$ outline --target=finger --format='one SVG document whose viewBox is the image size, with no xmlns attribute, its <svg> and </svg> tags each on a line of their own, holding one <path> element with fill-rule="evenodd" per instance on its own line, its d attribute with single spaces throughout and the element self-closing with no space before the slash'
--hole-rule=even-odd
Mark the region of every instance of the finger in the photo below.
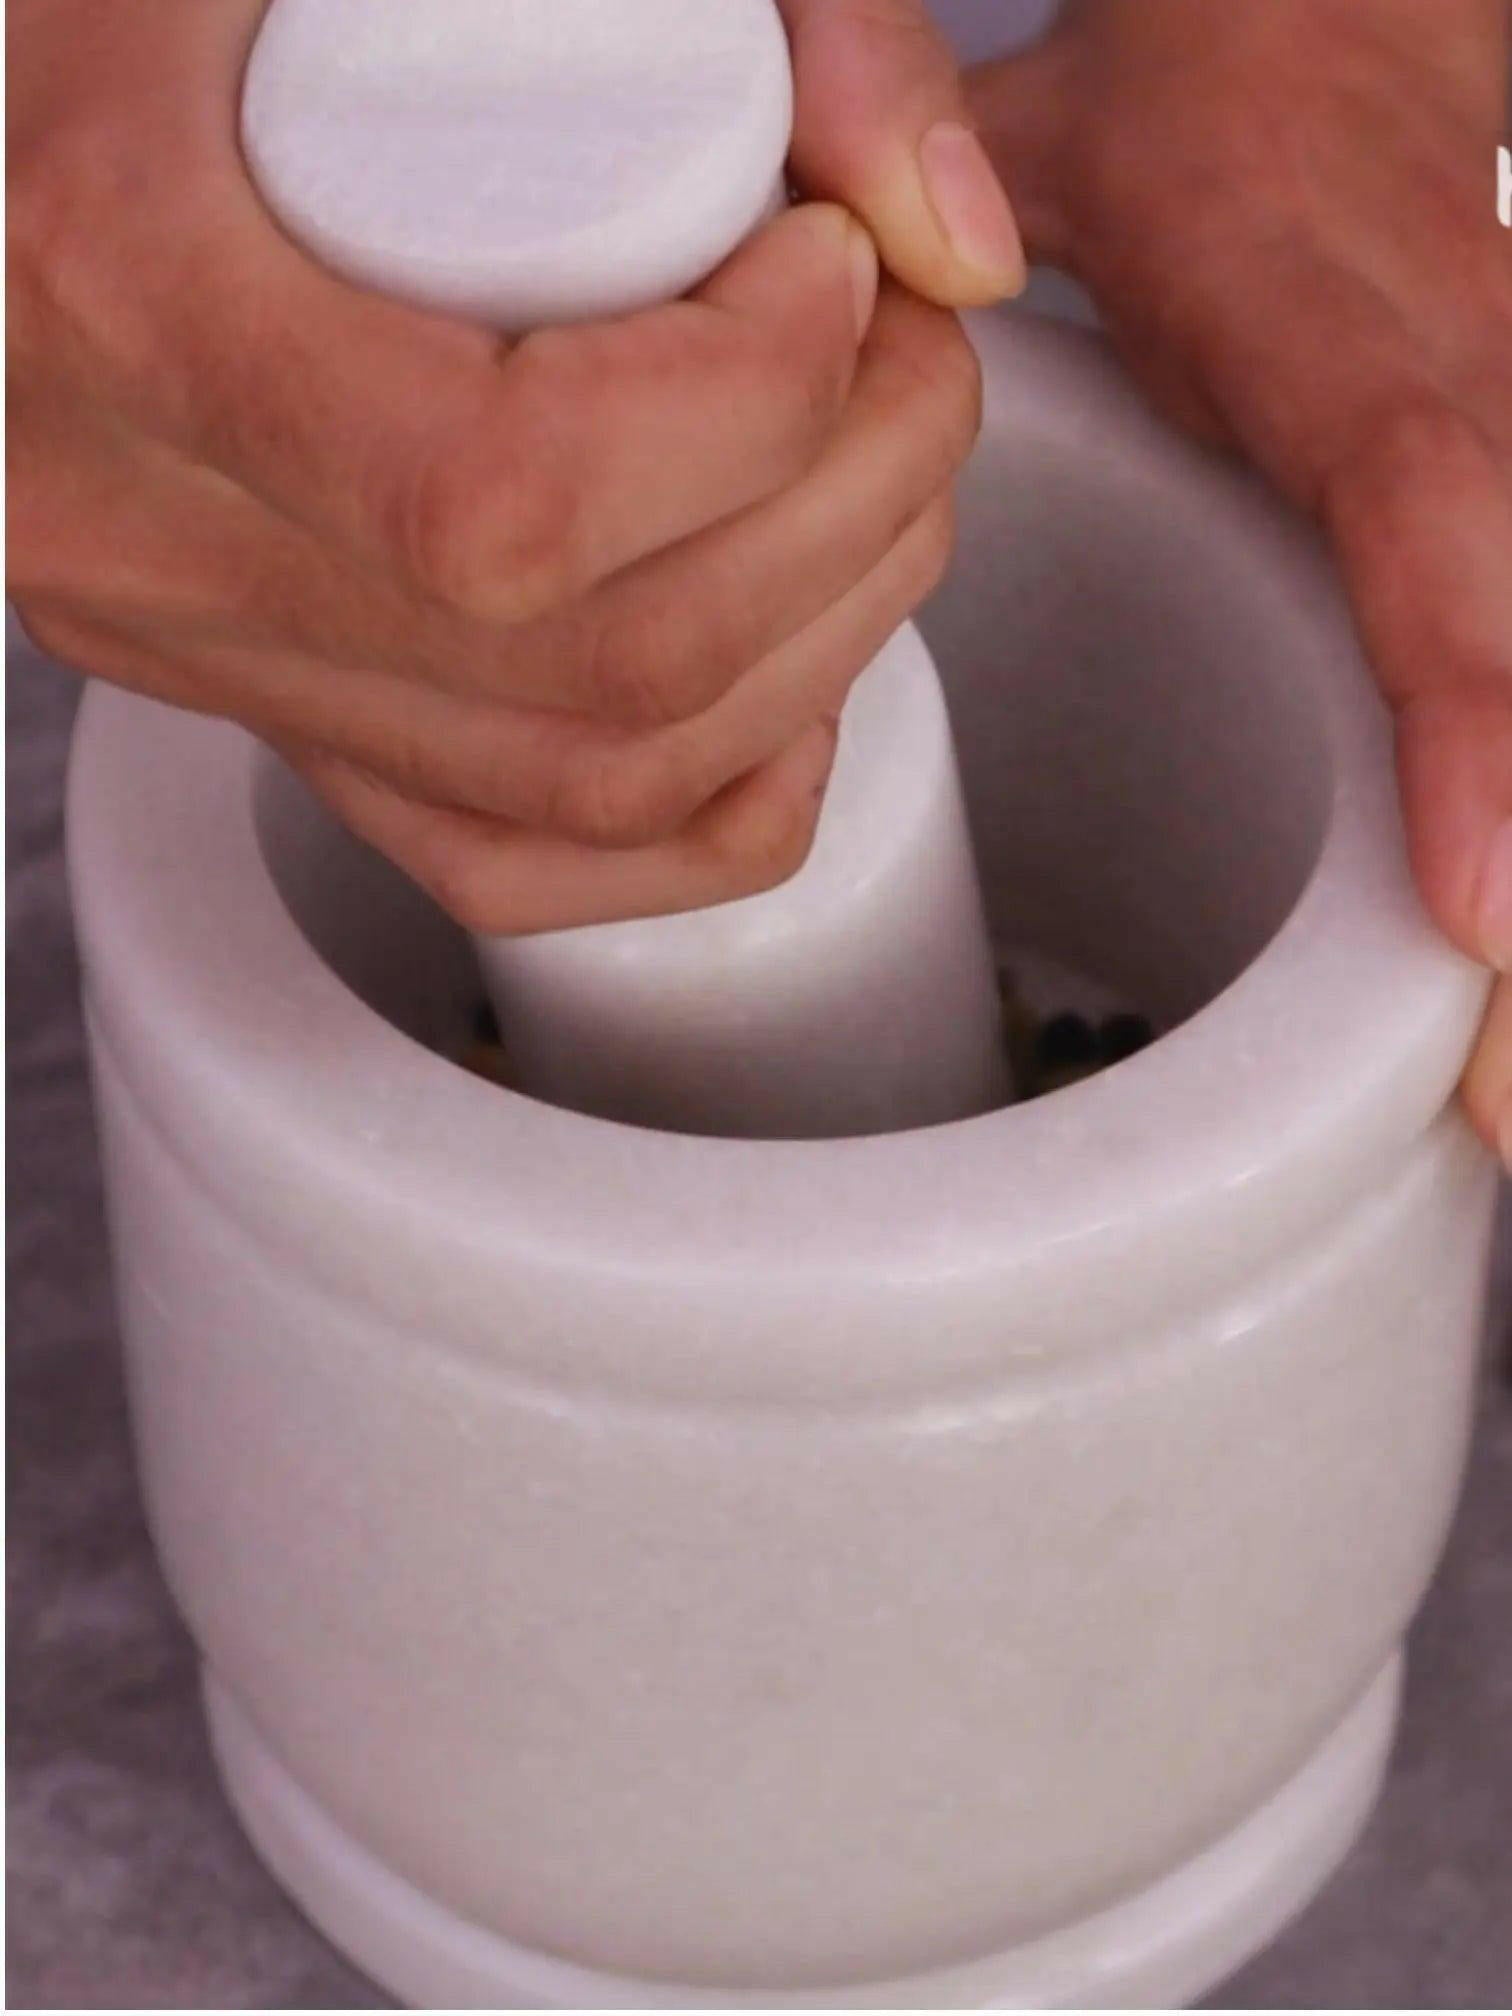
<svg viewBox="0 0 1512 2016">
<path fill-rule="evenodd" d="M 145 636 L 46 592 L 23 599 L 17 607 L 38 647 L 82 673 L 192 712 L 235 721 L 273 744 L 308 737 L 362 750 L 394 751 L 409 736 L 435 737 L 434 717 L 411 709 L 430 698 L 408 684 L 379 675 L 352 673 L 289 655 L 167 640 L 155 632 Z"/>
<path fill-rule="evenodd" d="M 777 759 L 731 786 L 674 837 L 646 848 L 606 852 L 462 812 L 409 802 L 363 774 L 328 758 L 292 751 L 294 764 L 344 822 L 395 862 L 467 929 L 490 935 L 518 935 L 700 908 L 757 893 L 789 878 L 802 864 L 812 843 L 836 742 L 833 724 L 814 726 Z"/>
<path fill-rule="evenodd" d="M 1446 932 L 1472 956 L 1502 972 L 1512 972 L 1512 681 L 1506 694 L 1490 691 L 1431 695 L 1409 702 L 1398 719 L 1398 767 L 1415 873 L 1433 914 Z"/>
<path fill-rule="evenodd" d="M 817 719 L 838 715 L 850 688 L 902 622 L 937 585 L 948 558 L 952 523 L 947 499 L 931 505 L 868 577 L 701 716 L 665 729 L 637 732 L 552 710 L 488 706 L 378 675 L 351 678 L 339 691 L 298 692 L 283 665 L 273 668 L 281 686 L 240 703 L 263 733 L 357 768 L 404 800 L 478 814 L 601 848 L 636 849 L 673 835 L 734 780 L 772 759 Z M 319 687 L 318 670 L 303 683 Z"/>
<path fill-rule="evenodd" d="M 94 414 L 52 406 L 36 411 L 30 403 L 11 418 L 7 469 L 24 486 L 27 508 L 7 557 L 12 591 L 87 610 L 104 624 L 126 633 L 158 636 L 170 653 L 237 645 L 329 656 L 316 641 L 331 630 L 330 612 L 360 606 L 364 590 L 360 576 L 328 548 L 217 472 L 146 436 L 114 428 Z M 404 629 L 404 602 L 379 580 L 376 606 L 362 626 L 371 631 Z"/>
<path fill-rule="evenodd" d="M 1444 929 L 1475 956 L 1500 967 L 1509 955 L 1506 823 L 1512 812 L 1512 772 L 1504 728 L 1512 701 L 1512 486 L 1486 435 L 1434 377 L 1417 344 L 1367 281 L 1327 260 L 1288 246 L 1229 260 L 1217 249 L 1202 272 L 1185 272 L 1173 281 L 1167 309 L 1193 362 L 1198 385 L 1261 467 L 1326 529 L 1338 558 L 1360 632 L 1385 697 L 1397 712 L 1409 838 L 1425 898 Z M 1275 301 L 1306 303 L 1307 313 L 1276 315 Z"/>
<path fill-rule="evenodd" d="M 402 578 L 444 606 L 489 620 L 518 620 L 791 482 L 815 457 L 846 398 L 875 294 L 875 253 L 864 231 L 832 205 L 792 210 L 753 238 L 690 300 L 647 313 L 527 338 L 506 352 L 484 333 L 371 296 L 330 276 L 278 235 L 246 189 L 195 208 L 181 242 L 150 263 L 143 285 L 152 354 L 135 356 L 117 396 L 184 451 L 208 461 L 290 518 Z"/>
<path fill-rule="evenodd" d="M 66 599 L 71 587 L 86 595 L 98 619 L 180 655 L 245 647 L 355 671 L 391 673 L 460 698 L 559 710 L 637 727 L 694 717 L 881 567 L 902 533 L 947 488 L 974 440 L 981 403 L 977 360 L 953 318 L 891 288 L 880 303 L 855 391 L 818 465 L 783 495 L 647 561 L 580 599 L 568 614 L 521 626 L 484 625 L 407 594 L 379 570 L 358 568 L 223 478 L 151 443 L 45 457 L 31 496 L 51 497 L 46 534 L 18 558 L 28 588 Z"/>
<path fill-rule="evenodd" d="M 38 645 L 82 672 L 193 711 L 236 720 L 272 742 L 298 743 L 359 767 L 404 797 L 515 821 L 602 847 L 636 847 L 677 829 L 725 784 L 771 756 L 818 716 L 839 711 L 850 685 L 941 576 L 948 544 L 948 509 L 942 505 L 927 512 L 872 574 L 704 715 L 666 729 L 641 732 L 553 709 L 500 706 L 441 692 L 386 673 L 348 671 L 288 654 L 168 637 L 157 623 L 146 637 L 46 592 L 19 595 L 17 605 Z"/>
<path fill-rule="evenodd" d="M 517 641 L 526 655 L 541 660 L 531 682 L 541 692 L 554 677 L 566 703 L 638 723 L 684 718 L 707 709 L 749 669 L 817 619 L 880 563 L 929 503 L 949 487 L 975 441 L 981 414 L 980 373 L 975 353 L 953 319 L 894 288 L 884 289 L 851 401 L 819 463 L 792 489 L 650 560 L 584 598 L 571 615 Z"/>
<path fill-rule="evenodd" d="M 1512 970 L 1512 492 L 1475 429 L 1449 407 L 1430 403 L 1391 411 L 1328 478 L 1326 512 L 1363 634 L 1388 698 L 1398 707 L 1398 754 L 1408 832 L 1420 885 L 1437 920 L 1466 950 L 1498 970 Z"/>
<path fill-rule="evenodd" d="M 1506 1170 L 1512 1175 L 1512 979 L 1503 978 L 1494 991 L 1476 1053 L 1464 1082 L 1464 1102 L 1477 1131 L 1500 1156 Z"/>
<path fill-rule="evenodd" d="M 661 730 L 638 732 L 562 712 L 481 703 L 378 672 L 348 672 L 297 656 L 206 645 L 171 648 L 156 631 L 146 637 L 70 611 L 47 594 L 24 601 L 24 613 L 46 648 L 87 672 L 180 706 L 236 719 L 279 746 L 295 745 L 363 772 L 399 797 L 509 821 L 598 847 L 631 849 L 674 834 L 732 781 L 773 758 L 817 719 L 837 715 L 852 684 L 900 624 L 936 586 L 948 558 L 952 526 L 948 497 L 935 500 L 869 576 L 699 718 Z"/>
<path fill-rule="evenodd" d="M 520 626 L 490 625 L 406 597 L 370 569 L 359 578 L 316 551 L 275 584 L 265 542 L 258 559 L 241 558 L 223 521 L 199 563 L 208 576 L 257 581 L 261 606 L 245 610 L 249 628 L 272 645 L 343 665 L 385 669 L 470 698 L 561 709 L 630 727 L 654 727 L 700 715 L 759 663 L 809 626 L 881 564 L 907 528 L 952 481 L 974 442 L 980 418 L 980 375 L 975 353 L 953 319 L 893 287 L 883 291 L 853 393 L 816 465 L 784 492 L 624 571 L 560 612 Z"/>
<path fill-rule="evenodd" d="M 355 765 L 405 798 L 518 823 L 601 848 L 632 849 L 671 836 L 733 780 L 772 759 L 817 719 L 838 714 L 851 686 L 902 622 L 937 585 L 948 558 L 952 526 L 948 499 L 936 500 L 869 576 L 702 715 L 664 729 L 637 732 L 552 710 L 504 708 L 429 693 L 404 682 L 368 678 L 331 704 L 305 707 L 304 720 L 279 731 Z"/>
<path fill-rule="evenodd" d="M 756 668 L 701 717 L 640 738 L 601 759 L 586 749 L 562 770 L 541 822 L 600 845 L 641 845 L 674 832 L 725 784 L 778 753 L 816 719 L 838 715 L 852 686 L 903 622 L 937 586 L 948 564 L 953 518 L 947 497 L 930 506 L 871 574 L 831 609 Z"/>
<path fill-rule="evenodd" d="M 796 89 L 792 167 L 802 188 L 854 208 L 876 239 L 886 268 L 898 279 L 935 303 L 954 307 L 987 303 L 1019 290 L 1025 280 L 1023 255 L 1011 207 L 974 133 L 956 61 L 919 0 L 780 0 L 792 44 Z"/>
</svg>

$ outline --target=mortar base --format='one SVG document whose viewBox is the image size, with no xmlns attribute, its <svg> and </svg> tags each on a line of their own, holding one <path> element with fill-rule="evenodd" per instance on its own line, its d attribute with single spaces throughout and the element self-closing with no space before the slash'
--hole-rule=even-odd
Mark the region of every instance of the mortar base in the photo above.
<svg viewBox="0 0 1512 2016">
<path fill-rule="evenodd" d="M 1319 1890 L 1357 1837 L 1380 1789 L 1400 1704 L 1402 1658 L 1395 1653 L 1329 1737 L 1282 1788 L 1219 1841 L 1139 1894 L 1052 1934 L 967 1963 L 840 1989 L 731 1994 L 598 1972 L 519 1945 L 459 1918 L 397 1876 L 344 1833 L 291 1777 L 207 1669 L 203 1682 L 212 1741 L 228 1794 L 261 1857 L 320 1929 L 364 1971 L 409 2006 L 424 2008 L 977 2008 L 1178 2007 L 1198 1999 L 1264 1946 Z"/>
</svg>

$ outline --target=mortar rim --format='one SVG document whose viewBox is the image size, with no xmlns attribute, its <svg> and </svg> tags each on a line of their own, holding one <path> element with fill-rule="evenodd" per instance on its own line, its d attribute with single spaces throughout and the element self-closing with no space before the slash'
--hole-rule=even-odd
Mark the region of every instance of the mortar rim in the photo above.
<svg viewBox="0 0 1512 2016">
<path fill-rule="evenodd" d="M 1326 668 L 1336 784 L 1332 817 L 1308 885 L 1275 937 L 1217 999 L 1143 1055 L 1046 1101 L 937 1128 L 858 1141 L 741 1142 L 646 1134 L 489 1089 L 410 1041 L 349 992 L 298 929 L 266 871 L 251 818 L 252 743 L 237 730 L 100 688 L 86 701 L 69 780 L 70 867 L 93 1007 L 164 1129 L 210 1178 L 235 1179 L 248 1218 L 323 1257 L 383 1244 L 385 1266 L 450 1264 L 499 1282 L 590 1274 L 611 1304 L 640 1286 L 676 1281 L 691 1310 L 721 1311 L 721 1366 L 769 1384 L 840 1366 L 855 1323 L 897 1328 L 902 1357 L 927 1349 L 943 1377 L 958 1348 L 947 1312 L 990 1281 L 1025 1349 L 1094 1341 L 1104 1296 L 1117 1294 L 1122 1323 L 1232 1284 L 1370 1188 L 1441 1113 L 1475 1033 L 1487 980 L 1435 936 L 1410 890 L 1382 719 L 1334 584 L 1310 540 L 1248 486 L 1234 486 L 1228 515 L 1295 596 Z M 1001 319 L 975 332 L 989 354 L 989 412 L 1011 369 L 1017 396 L 1069 398 L 1115 418 L 1123 451 L 1144 453 L 1155 427 L 1093 341 Z M 272 1168 L 303 1180 L 332 1207 L 315 1232 L 266 1180 Z M 813 1335 L 773 1361 L 771 1323 L 801 1310 Z M 175 801 L 140 785 L 154 767 L 177 778 Z"/>
</svg>

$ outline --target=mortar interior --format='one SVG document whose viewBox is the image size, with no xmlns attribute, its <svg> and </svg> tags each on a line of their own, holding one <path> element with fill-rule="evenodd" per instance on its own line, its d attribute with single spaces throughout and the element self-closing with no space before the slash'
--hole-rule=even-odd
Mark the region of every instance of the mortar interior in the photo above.
<svg viewBox="0 0 1512 2016">
<path fill-rule="evenodd" d="M 1223 993 L 1271 942 L 1307 886 L 1327 833 L 1334 783 L 1324 708 L 1270 568 L 1253 556 L 1222 499 L 1232 482 L 1155 426 L 1047 399 L 1016 398 L 990 374 L 984 434 L 960 490 L 958 551 L 950 576 L 921 619 L 948 696 L 994 941 L 1006 955 L 1051 962 L 1144 1009 L 1169 1033 Z M 480 991 L 467 937 L 388 865 L 348 837 L 279 762 L 264 756 L 255 775 L 255 823 L 266 866 L 294 921 L 320 958 L 371 1008 L 425 1047 L 456 1055 Z"/>
</svg>

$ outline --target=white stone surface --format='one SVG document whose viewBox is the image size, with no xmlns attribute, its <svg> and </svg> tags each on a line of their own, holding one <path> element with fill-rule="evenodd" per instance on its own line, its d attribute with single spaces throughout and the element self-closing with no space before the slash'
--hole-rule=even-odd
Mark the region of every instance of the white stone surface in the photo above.
<svg viewBox="0 0 1512 2016">
<path fill-rule="evenodd" d="M 516 331 L 629 310 L 679 295 L 705 276 L 757 223 L 779 186 L 792 115 L 786 40 L 770 0 L 423 0 L 273 0 L 247 69 L 242 126 L 245 156 L 262 193 L 291 233 L 341 271 L 387 292 Z"/>
<path fill-rule="evenodd" d="M 1399 1710 L 1401 1658 L 1394 1657 L 1292 1777 L 1261 1808 L 1146 1891 L 1035 1941 L 958 1965 L 837 1991 L 719 1993 L 586 1970 L 549 1953 L 529 1950 L 453 1916 L 380 1864 L 311 1801 L 231 1700 L 207 1675 L 206 1706 L 217 1760 L 237 1811 L 264 1858 L 343 1952 L 357 1953 L 412 2006 L 431 2008 L 841 2007 L 939 2009 L 956 2008 L 1179 2007 L 1240 1964 L 1294 1915 L 1353 1842 L 1379 1790 Z"/>
<path fill-rule="evenodd" d="M 996 926 L 1077 965 L 1092 947 L 1176 1028 L 1148 1051 L 1079 1087 L 981 1119 L 863 1141 L 700 1140 L 605 1124 L 479 1084 L 422 1047 L 469 980 L 465 945 L 398 878 L 340 834 L 239 731 L 102 689 L 88 699 L 71 785 L 72 862 L 142 1477 L 167 1575 L 221 1696 L 335 1839 L 490 1946 L 647 1983 L 647 2004 L 768 1994 L 854 2003 L 875 1984 L 984 1960 L 1004 1979 L 1049 1939 L 1086 1958 L 1058 1993 L 1116 2001 L 1095 1926 L 1230 1843 L 1320 1756 L 1400 1641 L 1437 1559 L 1462 1472 L 1495 1172 L 1450 1105 L 1486 986 L 1428 927 L 1406 871 L 1385 722 L 1325 562 L 1248 484 L 1165 435 L 1088 338 L 986 321 L 987 431 L 963 492 L 961 561 L 931 617 Z M 1208 1979 L 1276 1924 L 1276 1891 L 1259 1858 L 1208 1955 Z M 361 1963 L 404 1987 L 390 1924 L 351 1939 Z M 1374 1780 L 1362 1765 L 1313 1815 L 1338 1823 Z M 1169 1949 L 1181 1925 L 1145 1910 L 1141 1936 Z M 319 1914 L 318 1870 L 280 1865 Z"/>
<path fill-rule="evenodd" d="M 248 68 L 243 117 L 247 161 L 283 221 L 341 271 L 439 309 L 461 308 L 513 330 L 641 305 L 682 292 L 740 242 L 779 191 L 791 117 L 791 82 L 782 25 L 768 0 L 425 0 L 275 0 Z M 999 1105 L 1010 1092 L 993 968 L 939 683 L 916 632 L 905 629 L 862 679 L 842 717 L 841 746 L 813 855 L 778 893 L 675 919 L 519 940 L 479 940 L 480 960 L 522 1083 L 546 1097 L 607 1117 L 690 1131 L 775 1136 L 854 1134 L 955 1119 Z"/>
<path fill-rule="evenodd" d="M 867 1134 L 965 1117 L 1004 1102 L 1009 1089 L 998 996 L 948 717 L 937 674 L 918 631 L 907 625 L 861 677 L 846 708 L 835 768 L 811 856 L 796 879 L 764 895 L 696 913 L 529 938 L 480 942 L 479 951 L 518 1081 L 542 1098 L 607 1118 L 703 1133 L 795 1138 Z"/>
</svg>

